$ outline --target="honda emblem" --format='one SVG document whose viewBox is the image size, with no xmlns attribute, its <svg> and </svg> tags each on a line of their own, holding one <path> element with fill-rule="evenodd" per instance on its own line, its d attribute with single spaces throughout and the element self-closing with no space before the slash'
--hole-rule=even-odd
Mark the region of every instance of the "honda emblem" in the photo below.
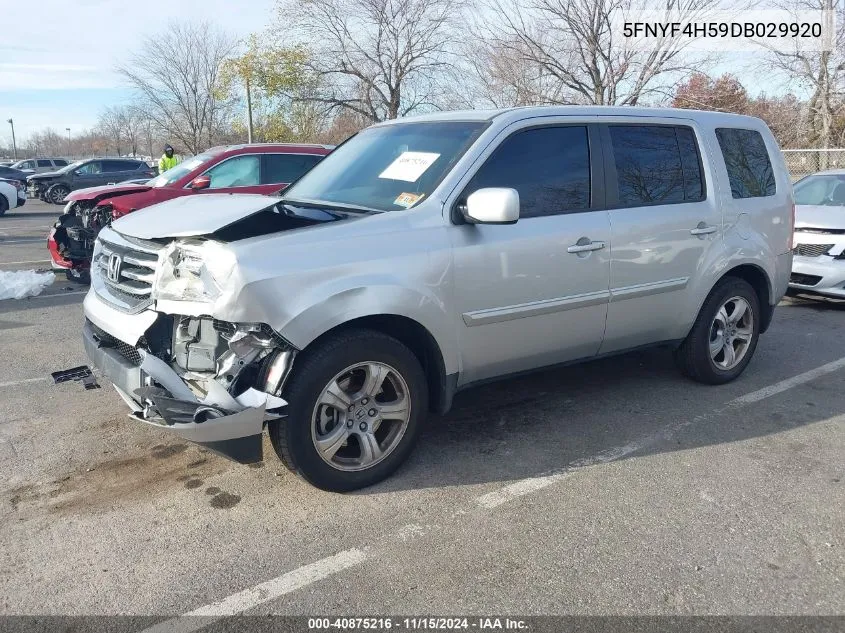
<svg viewBox="0 0 845 633">
<path fill-rule="evenodd" d="M 122 259 L 120 255 L 113 253 L 109 257 L 107 264 L 107 276 L 110 281 L 117 283 L 119 279 L 122 263 Z"/>
</svg>

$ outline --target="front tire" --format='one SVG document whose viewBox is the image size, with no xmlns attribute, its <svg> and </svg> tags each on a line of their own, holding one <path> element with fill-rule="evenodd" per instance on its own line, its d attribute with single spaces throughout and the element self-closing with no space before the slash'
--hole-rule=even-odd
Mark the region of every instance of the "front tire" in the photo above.
<svg viewBox="0 0 845 633">
<path fill-rule="evenodd" d="M 737 378 L 745 369 L 753 356 L 759 339 L 761 310 L 758 297 L 753 287 L 742 279 L 727 276 L 717 284 L 705 301 L 689 334 L 676 352 L 675 357 L 681 371 L 693 380 L 707 384 L 724 384 Z"/>
<path fill-rule="evenodd" d="M 46 195 L 48 201 L 53 204 L 59 205 L 63 202 L 65 197 L 70 193 L 70 189 L 64 185 L 57 184 L 49 188 Z"/>
<path fill-rule="evenodd" d="M 9 203 L 5 197 L 4 195 L 0 195 L 0 216 L 3 216 L 9 208 Z"/>
<path fill-rule="evenodd" d="M 344 332 L 317 344 L 297 357 L 283 395 L 288 402 L 288 418 L 270 423 L 269 434 L 276 453 L 286 466 L 315 486 L 327 491 L 344 492 L 372 485 L 386 478 L 397 469 L 413 449 L 427 408 L 428 390 L 424 371 L 414 354 L 400 341 L 379 332 L 361 329 Z"/>
</svg>

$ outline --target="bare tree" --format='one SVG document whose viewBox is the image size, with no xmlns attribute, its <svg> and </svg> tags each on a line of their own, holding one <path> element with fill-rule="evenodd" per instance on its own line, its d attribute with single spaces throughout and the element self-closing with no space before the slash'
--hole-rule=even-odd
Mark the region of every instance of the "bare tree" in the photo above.
<svg viewBox="0 0 845 633">
<path fill-rule="evenodd" d="M 224 61 L 234 49 L 235 44 L 233 39 L 206 23 L 190 24 L 173 23 L 162 33 L 143 42 L 139 51 L 128 64 L 117 69 L 137 91 L 143 108 L 158 127 L 192 153 L 198 153 L 213 142 L 220 129 L 227 124 L 231 111 L 231 99 L 219 90 L 220 72 Z"/>
<path fill-rule="evenodd" d="M 124 137 L 128 145 L 129 152 L 133 156 L 137 156 L 142 135 L 144 129 L 145 115 L 141 109 L 131 106 L 124 106 L 119 109 L 119 118 L 122 128 Z"/>
<path fill-rule="evenodd" d="M 122 109 L 119 107 L 107 107 L 102 112 L 98 118 L 97 126 L 100 132 L 110 140 L 110 144 L 114 149 L 115 155 L 121 155 L 122 142 L 124 139 L 124 127 Z"/>
<path fill-rule="evenodd" d="M 354 113 L 372 122 L 396 118 L 426 107 L 433 108 L 440 92 L 438 84 L 442 71 L 450 66 L 458 37 L 456 26 L 462 15 L 464 0 L 279 0 L 279 13 L 287 39 L 293 30 L 311 53 L 303 69 L 314 76 L 317 88 L 300 98 L 321 105 L 328 111 L 344 111 Z"/>
<path fill-rule="evenodd" d="M 622 24 L 627 16 L 634 16 L 637 11 L 657 11 L 667 21 L 690 22 L 702 20 L 715 4 L 710 0 L 520 0 L 489 0 L 488 16 L 478 28 L 477 40 L 483 42 L 474 56 L 476 67 L 482 70 L 483 96 L 494 102 L 503 95 L 515 105 L 546 103 L 558 104 L 634 105 L 649 97 L 665 94 L 666 79 L 689 69 L 691 60 L 684 54 L 691 41 L 678 34 L 634 42 L 623 37 Z"/>
<path fill-rule="evenodd" d="M 821 147 L 829 147 L 835 138 L 835 119 L 842 114 L 845 105 L 842 98 L 845 81 L 845 0 L 791 0 L 782 4 L 781 8 L 796 14 L 802 11 L 829 11 L 833 18 L 834 31 L 831 35 L 830 49 L 822 51 L 808 50 L 797 40 L 795 47 L 787 51 L 771 48 L 769 56 L 762 64 L 764 70 L 782 72 L 791 81 L 810 92 L 808 107 L 808 123 L 812 132 L 810 142 Z"/>
</svg>

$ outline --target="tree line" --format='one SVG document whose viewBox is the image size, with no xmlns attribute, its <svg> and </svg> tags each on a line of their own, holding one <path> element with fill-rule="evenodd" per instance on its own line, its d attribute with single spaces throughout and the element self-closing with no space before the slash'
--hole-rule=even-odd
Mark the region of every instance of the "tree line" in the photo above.
<svg viewBox="0 0 845 633">
<path fill-rule="evenodd" d="M 277 0 L 273 27 L 240 42 L 208 23 L 174 23 L 144 43 L 118 71 L 136 95 L 131 104 L 105 108 L 94 129 L 67 139 L 52 129 L 32 136 L 24 149 L 42 154 L 136 154 L 157 156 L 165 139 L 184 153 L 197 153 L 212 145 L 248 140 L 337 143 L 373 122 L 442 109 L 558 104 L 603 105 L 666 105 L 753 114 L 767 121 L 784 147 L 833 147 L 845 144 L 845 0 L 784 0 L 783 8 L 792 11 L 831 9 L 836 13 L 834 42 L 831 52 L 761 50 L 750 73 L 769 73 L 785 82 L 779 96 L 749 95 L 738 76 L 706 74 L 723 57 L 693 52 L 682 36 L 657 38 L 648 46 L 630 46 L 617 30 L 622 18 L 641 10 L 660 10 L 667 20 L 704 21 L 717 3 L 707 0 Z"/>
</svg>

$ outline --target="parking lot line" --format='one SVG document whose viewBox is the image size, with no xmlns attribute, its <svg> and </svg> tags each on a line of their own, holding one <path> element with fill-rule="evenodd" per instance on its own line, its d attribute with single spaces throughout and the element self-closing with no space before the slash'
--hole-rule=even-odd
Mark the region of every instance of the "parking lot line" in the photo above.
<svg viewBox="0 0 845 633">
<path fill-rule="evenodd" d="M 640 440 L 606 450 L 589 457 L 574 461 L 565 468 L 545 475 L 518 480 L 475 499 L 475 505 L 483 510 L 490 510 L 519 497 L 541 490 L 561 481 L 580 469 L 616 461 L 658 441 L 666 439 L 682 429 L 737 408 L 752 404 L 845 367 L 845 357 L 762 388 L 729 401 L 719 408 L 687 420 L 679 420 Z M 361 564 L 368 557 L 362 550 L 351 549 L 302 567 L 234 594 L 224 599 L 154 625 L 140 633 L 188 633 L 202 629 L 216 620 L 228 615 L 236 615 L 300 588 L 307 586 L 345 569 Z M 466 512 L 460 511 L 451 516 L 461 516 Z M 396 533 L 401 535 L 406 526 Z"/>
<path fill-rule="evenodd" d="M 20 265 L 31 264 L 44 263 L 48 263 L 52 260 L 42 259 L 44 260 L 34 260 L 22 261 L 4 262 L 0 262 L 0 265 L 6 266 L 11 265 Z"/>
<path fill-rule="evenodd" d="M 9 387 L 25 384 L 37 382 L 42 381 L 46 381 L 46 377 L 41 377 L 37 378 L 32 378 L 15 381 L 5 382 L 0 382 L 0 388 Z"/>
<path fill-rule="evenodd" d="M 166 620 L 144 630 L 140 633 L 189 633 L 200 629 L 225 616 L 238 614 L 326 578 L 334 574 L 362 563 L 366 558 L 366 554 L 358 549 L 349 549 L 332 556 L 314 562 L 225 598 L 220 601 L 201 607 L 182 616 Z"/>
<path fill-rule="evenodd" d="M 739 405 L 745 405 L 754 403 L 787 390 L 794 387 L 811 381 L 821 376 L 845 367 L 845 358 L 831 362 L 793 377 L 763 388 L 732 400 L 731 403 Z"/>
<path fill-rule="evenodd" d="M 65 292 L 50 294 L 41 294 L 36 296 L 30 297 L 26 297 L 27 300 L 49 298 L 69 296 L 87 294 L 87 289 L 82 291 L 75 291 Z"/>
<path fill-rule="evenodd" d="M 5 240 L 0 237 L 0 245 L 32 243 L 42 242 L 45 241 L 41 238 L 34 238 L 15 240 Z"/>
</svg>

